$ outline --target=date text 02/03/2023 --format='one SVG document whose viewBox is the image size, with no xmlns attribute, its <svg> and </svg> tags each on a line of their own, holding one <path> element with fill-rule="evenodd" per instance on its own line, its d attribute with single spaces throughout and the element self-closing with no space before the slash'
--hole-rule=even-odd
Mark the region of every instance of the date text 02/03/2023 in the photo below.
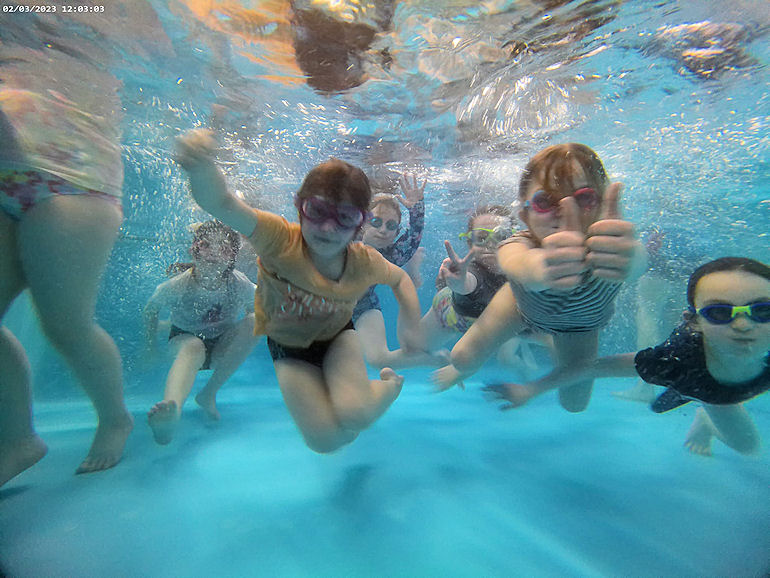
<svg viewBox="0 0 770 578">
<path fill-rule="evenodd" d="M 101 13 L 105 12 L 105 5 L 51 5 L 39 4 L 41 5 L 4 4 L 2 7 L 2 13 L 55 13 L 59 12 L 64 13 Z"/>
</svg>

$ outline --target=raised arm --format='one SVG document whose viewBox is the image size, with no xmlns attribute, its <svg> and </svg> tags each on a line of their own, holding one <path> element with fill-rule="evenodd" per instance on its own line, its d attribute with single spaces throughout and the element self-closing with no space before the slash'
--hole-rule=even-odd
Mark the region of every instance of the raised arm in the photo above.
<svg viewBox="0 0 770 578">
<path fill-rule="evenodd" d="M 176 162 L 181 165 L 188 175 L 191 194 L 200 207 L 230 227 L 247 237 L 252 235 L 257 224 L 257 217 L 255 211 L 241 200 L 229 193 L 224 177 L 214 162 L 216 144 L 212 132 L 204 129 L 195 129 L 180 137 L 177 142 Z"/>
<path fill-rule="evenodd" d="M 397 198 L 409 211 L 409 226 L 394 243 L 392 262 L 400 266 L 405 265 L 412 257 L 420 245 L 424 226 L 424 191 L 427 181 L 419 186 L 415 177 L 406 173 L 400 177 L 400 183 L 403 194 Z"/>
</svg>

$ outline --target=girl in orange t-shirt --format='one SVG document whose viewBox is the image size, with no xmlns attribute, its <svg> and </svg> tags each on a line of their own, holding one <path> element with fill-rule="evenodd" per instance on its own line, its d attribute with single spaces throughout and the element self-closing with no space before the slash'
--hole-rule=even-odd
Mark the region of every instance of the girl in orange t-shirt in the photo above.
<svg viewBox="0 0 770 578">
<path fill-rule="evenodd" d="M 413 283 L 405 272 L 382 257 L 375 249 L 353 241 L 366 219 L 371 192 L 368 180 L 360 169 L 336 159 L 318 165 L 309 172 L 295 198 L 300 224 L 290 223 L 278 215 L 250 207 L 228 192 L 224 177 L 214 163 L 214 139 L 209 131 L 195 129 L 180 139 L 177 161 L 188 173 L 192 196 L 202 208 L 247 237 L 259 256 L 259 270 L 255 303 L 255 332 L 266 334 L 279 385 L 288 408 L 309 447 L 320 453 L 331 452 L 351 442 L 385 412 L 400 393 L 404 379 L 389 368 L 382 368 L 379 380 L 369 380 L 360 343 L 351 322 L 353 307 L 372 284 L 384 283 L 390 286 L 399 304 L 399 340 L 405 348 L 423 349 L 419 331 L 419 304 Z"/>
</svg>

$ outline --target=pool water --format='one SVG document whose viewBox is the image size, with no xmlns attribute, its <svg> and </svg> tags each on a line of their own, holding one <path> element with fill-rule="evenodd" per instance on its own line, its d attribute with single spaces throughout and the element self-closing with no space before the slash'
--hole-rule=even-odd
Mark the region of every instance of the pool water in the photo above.
<svg viewBox="0 0 770 578">
<path fill-rule="evenodd" d="M 550 393 L 515 411 L 501 412 L 480 393 L 485 382 L 522 380 L 526 376 L 492 361 L 460 389 L 433 394 L 429 369 L 406 370 L 404 391 L 386 415 L 349 446 L 329 456 L 308 451 L 283 404 L 263 339 L 220 394 L 221 421 L 213 426 L 190 399 L 172 445 L 154 444 L 145 413 L 160 398 L 168 365 L 145 367 L 141 362 L 141 309 L 171 262 L 186 260 L 190 224 L 206 218 L 189 197 L 181 172 L 171 161 L 174 138 L 194 126 L 214 126 L 222 145 L 222 169 L 241 198 L 294 219 L 291 195 L 309 168 L 333 155 L 359 164 L 380 184 L 407 170 L 428 181 L 420 304 L 428 310 L 445 237 L 454 242 L 476 203 L 513 203 L 520 170 L 535 151 L 558 142 L 585 142 L 599 153 L 612 179 L 624 182 L 623 209 L 643 237 L 658 229 L 668 234 L 667 256 L 684 293 L 687 266 L 732 253 L 770 262 L 768 15 L 752 1 L 554 1 L 282 1 L 114 0 L 100 13 L 76 17 L 15 14 L 0 18 L 0 40 L 15 48 L 45 41 L 46 25 L 59 26 L 64 48 L 92 69 L 95 80 L 107 75 L 120 85 L 125 220 L 99 295 L 97 317 L 122 350 L 127 404 L 137 422 L 120 465 L 103 473 L 73 476 L 92 438 L 95 420 L 91 406 L 41 334 L 27 296 L 20 297 L 3 320 L 26 347 L 34 372 L 35 424 L 50 450 L 44 460 L 0 488 L 0 573 L 17 576 L 760 576 L 770 571 L 770 456 L 744 457 L 715 441 L 712 458 L 692 455 L 682 447 L 696 404 L 659 416 L 642 404 L 620 401 L 610 393 L 629 388 L 634 380 L 598 380 L 588 411 L 569 415 Z M 602 355 L 636 350 L 635 283 L 619 294 L 613 319 L 601 336 Z M 763 395 L 745 404 L 763 435 L 770 431 L 770 397 Z M 395 300 L 381 292 L 391 346 L 395 346 Z M 355 24 L 355 40 L 338 41 Z"/>
</svg>

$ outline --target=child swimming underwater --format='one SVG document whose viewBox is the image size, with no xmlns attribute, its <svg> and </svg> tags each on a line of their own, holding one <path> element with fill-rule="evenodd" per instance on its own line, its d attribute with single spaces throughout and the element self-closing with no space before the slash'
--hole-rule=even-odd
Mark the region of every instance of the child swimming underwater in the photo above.
<svg viewBox="0 0 770 578">
<path fill-rule="evenodd" d="M 154 349 L 159 313 L 164 308 L 169 310 L 171 315 L 171 329 L 168 340 L 175 352 L 175 359 L 167 377 L 163 400 L 155 404 L 147 415 L 156 442 L 164 446 L 171 441 L 180 417 L 183 405 L 189 394 L 199 370 L 214 369 L 206 385 L 196 396 L 196 401 L 212 419 L 220 419 L 216 404 L 216 393 L 247 357 L 256 341 L 252 334 L 255 285 L 240 271 L 235 270 L 235 261 L 240 245 L 240 236 L 234 231 L 218 221 L 208 221 L 196 227 L 190 252 L 194 261 L 189 268 L 158 286 L 145 307 L 144 318 L 147 348 L 150 352 Z"/>
<path fill-rule="evenodd" d="M 632 224 L 619 216 L 618 205 L 621 184 L 610 182 L 598 155 L 586 145 L 570 143 L 548 147 L 536 154 L 526 166 L 519 183 L 519 196 L 523 206 L 518 216 L 529 227 L 499 245 L 497 255 L 501 270 L 508 279 L 477 320 L 452 349 L 451 365 L 438 371 L 435 380 L 446 387 L 475 372 L 501 343 L 526 331 L 552 334 L 556 366 L 566 366 L 596 357 L 599 331 L 608 322 L 613 312 L 613 302 L 623 281 L 641 274 L 645 264 L 644 249 L 635 237 Z M 590 400 L 593 383 L 590 379 L 559 390 L 560 404 L 570 412 L 584 411 Z"/>
<path fill-rule="evenodd" d="M 389 262 L 401 267 L 405 267 L 416 257 L 421 260 L 421 256 L 418 252 L 424 226 L 424 191 L 426 181 L 420 186 L 413 175 L 403 174 L 399 180 L 403 195 L 398 196 L 382 193 L 374 196 L 369 206 L 371 217 L 362 226 L 362 242 L 377 249 Z M 379 300 L 373 285 L 358 302 L 353 313 L 352 320 L 362 344 L 366 361 L 375 368 L 390 367 L 395 369 L 431 363 L 433 356 L 420 352 L 405 355 L 403 350 L 391 351 L 388 347 L 385 324 Z M 409 213 L 409 226 L 398 235 L 402 228 L 399 202 L 407 208 Z"/>
<path fill-rule="evenodd" d="M 390 285 L 400 306 L 398 322 L 399 340 L 403 346 L 423 349 L 418 325 L 419 304 L 413 283 L 402 269 L 389 262 L 375 249 L 353 241 L 366 218 L 371 195 L 368 179 L 360 169 L 335 158 L 319 165 L 308 173 L 294 199 L 301 223 L 290 223 L 278 215 L 250 207 L 228 192 L 224 178 L 214 162 L 214 141 L 210 132 L 196 129 L 180 139 L 177 160 L 187 172 L 193 197 L 201 207 L 246 236 L 259 256 L 259 273 L 255 304 L 255 333 L 266 334 L 279 385 L 287 406 L 308 446 L 316 452 L 331 452 L 351 442 L 382 415 L 399 395 L 403 381 L 391 368 L 382 368 L 379 380 L 369 380 L 360 343 L 350 319 L 355 305 L 371 285 L 380 283 Z"/>
<path fill-rule="evenodd" d="M 493 398 L 505 401 L 504 409 L 521 406 L 533 397 L 550 389 L 600 377 L 629 377 L 638 375 L 647 382 L 668 387 L 652 404 L 653 412 L 665 412 L 691 401 L 701 401 L 684 445 L 695 454 L 710 455 L 714 436 L 739 453 L 752 454 L 759 450 L 760 438 L 757 428 L 742 403 L 770 389 L 770 267 L 752 259 L 726 256 L 697 267 L 690 277 L 687 288 L 688 309 L 685 320 L 663 344 L 637 352 L 604 357 L 591 362 L 561 368 L 546 377 L 526 385 L 504 384 L 487 386 L 486 390 Z"/>
</svg>

